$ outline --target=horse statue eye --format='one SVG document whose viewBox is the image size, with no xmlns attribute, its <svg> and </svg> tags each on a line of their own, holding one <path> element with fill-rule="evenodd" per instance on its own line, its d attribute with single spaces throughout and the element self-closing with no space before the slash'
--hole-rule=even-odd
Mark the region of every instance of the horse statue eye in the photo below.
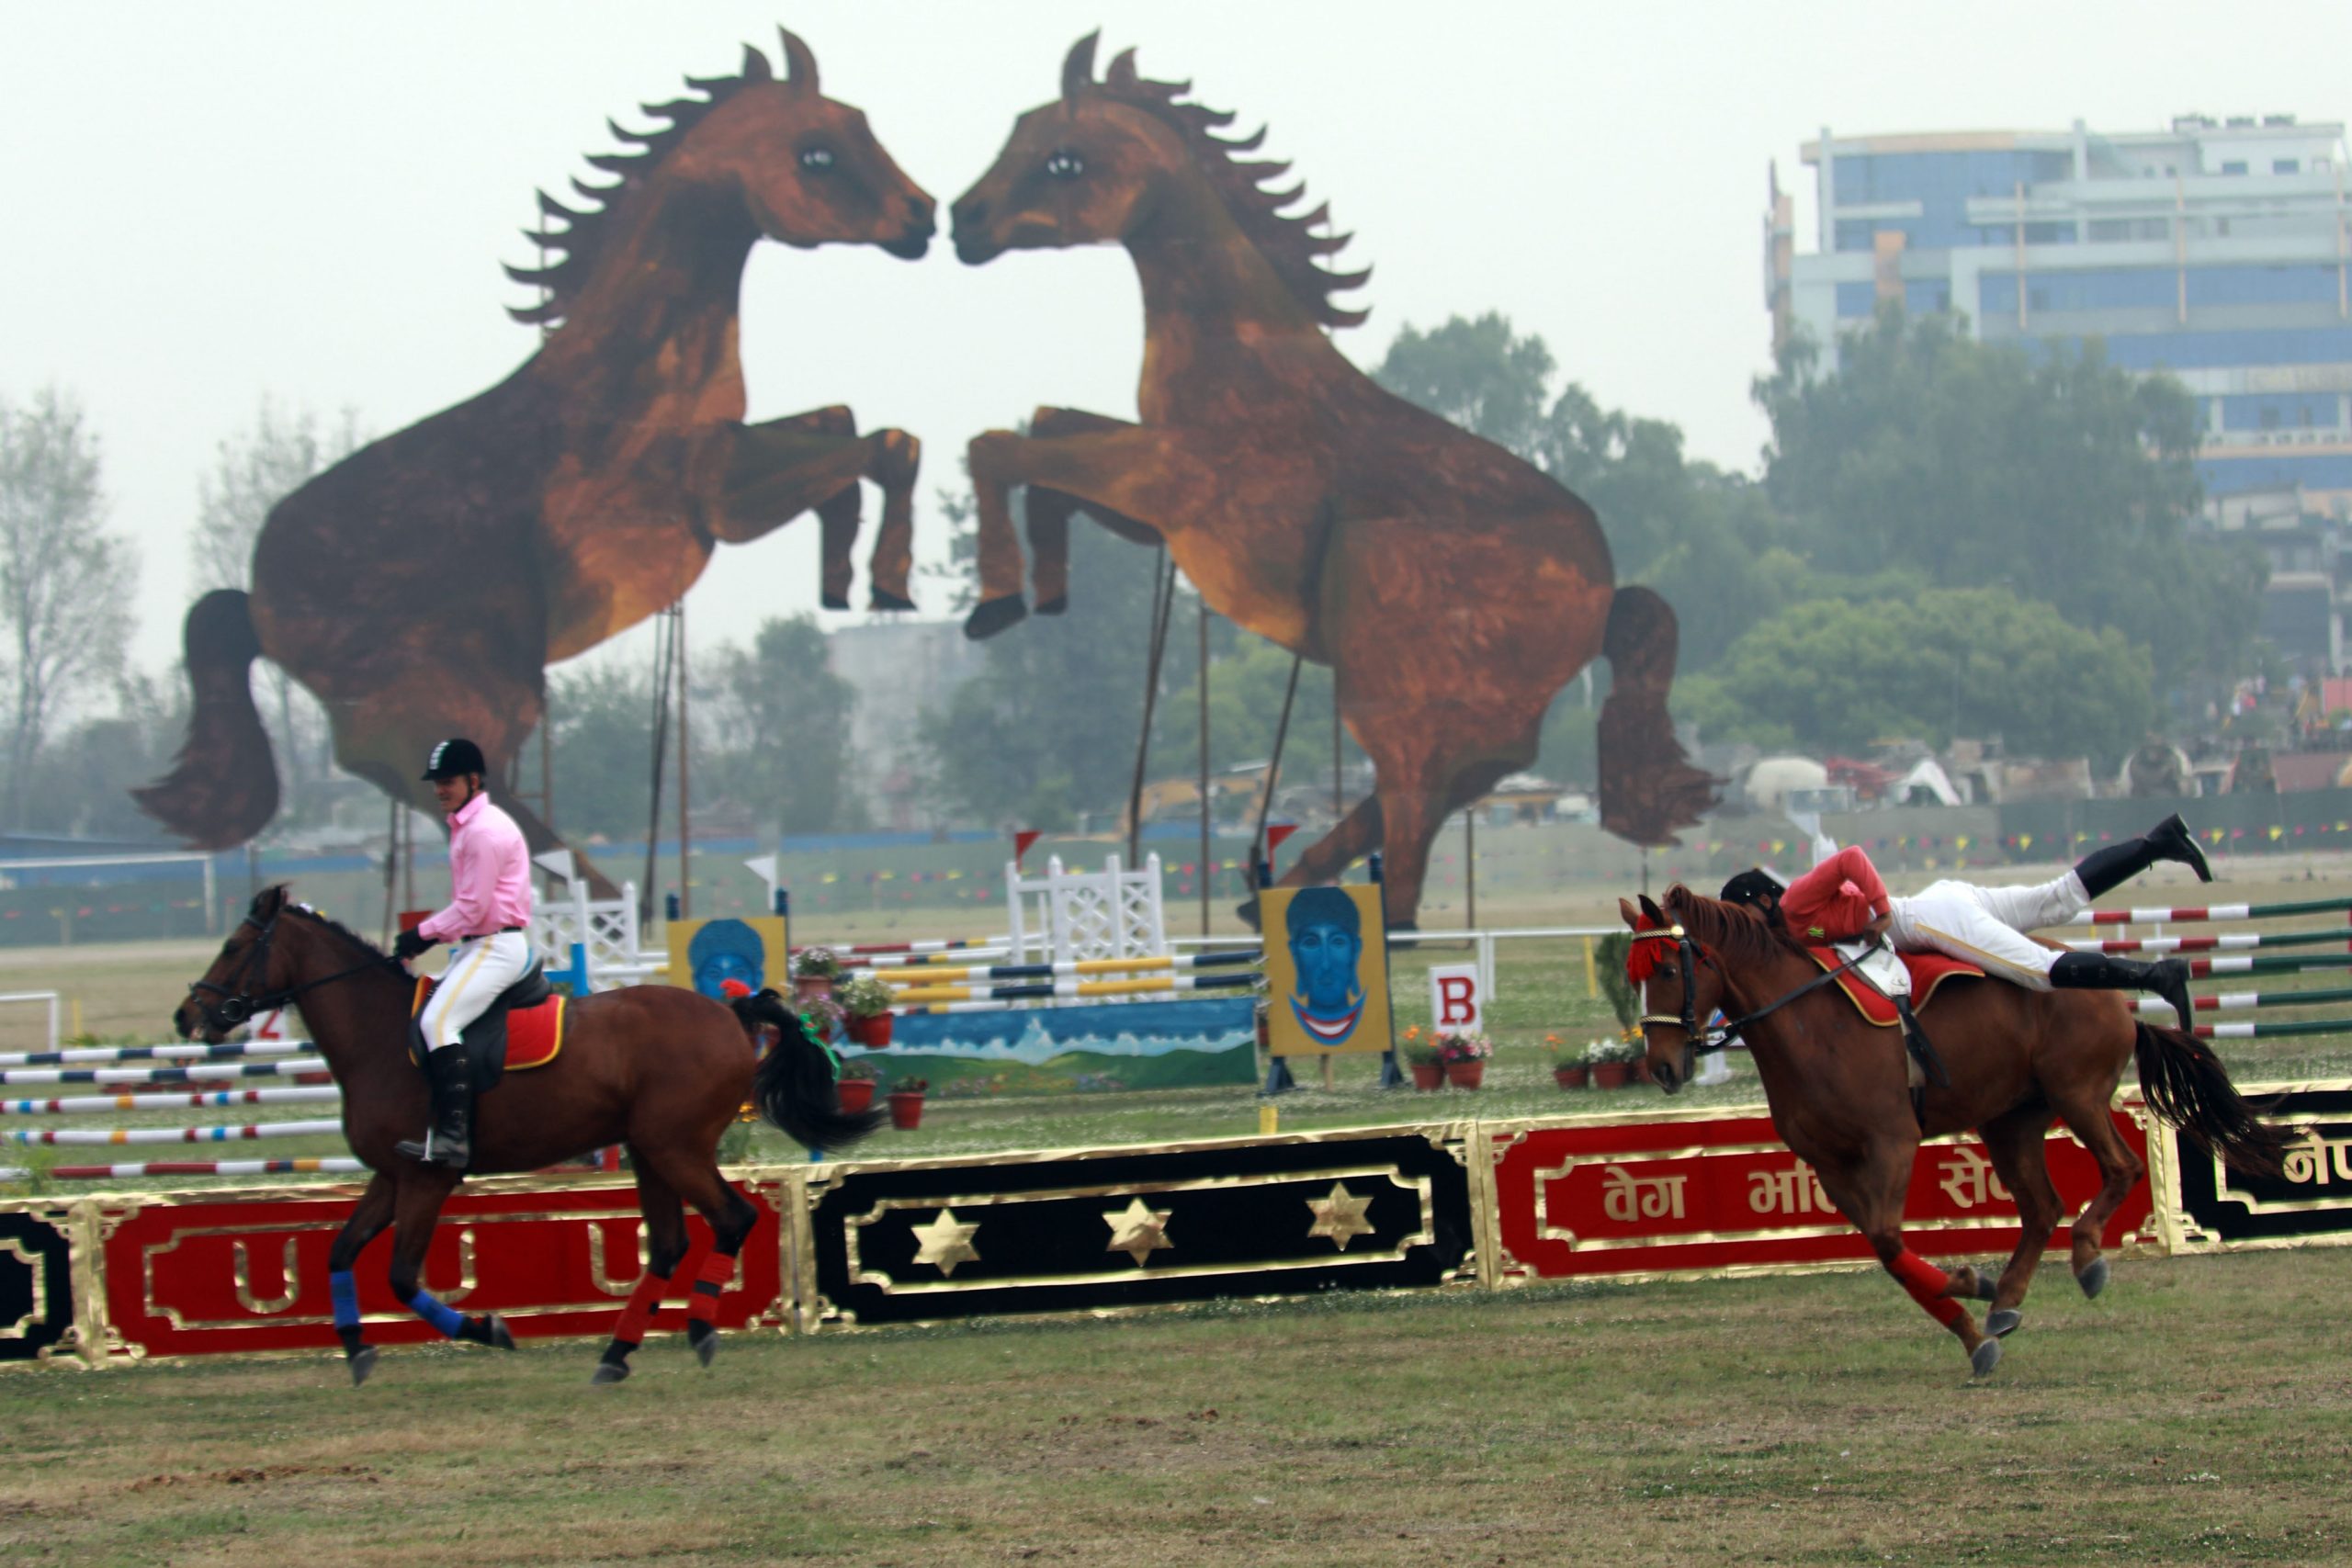
<svg viewBox="0 0 2352 1568">
<path fill-rule="evenodd" d="M 813 146 L 801 151 L 798 161 L 802 168 L 815 172 L 828 172 L 834 166 L 835 155 L 830 148 L 822 146 Z"/>
<path fill-rule="evenodd" d="M 1073 179 L 1083 174 L 1085 165 L 1082 158 L 1076 152 L 1067 149 L 1059 149 L 1049 154 L 1044 163 L 1045 171 L 1052 177 L 1065 180 Z"/>
</svg>

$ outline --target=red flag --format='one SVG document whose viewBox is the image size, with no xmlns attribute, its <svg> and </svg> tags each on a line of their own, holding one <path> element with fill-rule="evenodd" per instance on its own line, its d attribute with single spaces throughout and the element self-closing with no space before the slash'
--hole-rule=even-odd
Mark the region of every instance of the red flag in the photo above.
<svg viewBox="0 0 2352 1568">
<path fill-rule="evenodd" d="M 1298 830 L 1298 825 L 1294 823 L 1270 824 L 1267 829 L 1267 856 L 1270 861 L 1283 842 L 1290 836 Z"/>
<path fill-rule="evenodd" d="M 1016 868 L 1018 867 L 1026 852 L 1042 835 L 1041 830 L 1016 830 L 1013 835 Z"/>
</svg>

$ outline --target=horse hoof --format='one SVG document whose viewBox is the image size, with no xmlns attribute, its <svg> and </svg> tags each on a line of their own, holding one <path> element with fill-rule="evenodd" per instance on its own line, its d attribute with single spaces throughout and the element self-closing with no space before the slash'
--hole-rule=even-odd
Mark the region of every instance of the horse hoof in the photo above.
<svg viewBox="0 0 2352 1568">
<path fill-rule="evenodd" d="M 915 610 L 917 606 L 910 598 L 876 588 L 870 592 L 869 609 L 879 612 L 907 612 Z"/>
<path fill-rule="evenodd" d="M 486 1321 L 490 1336 L 490 1344 L 497 1349 L 511 1351 L 517 1349 L 516 1343 L 503 1318 L 493 1314 L 487 1315 Z"/>
<path fill-rule="evenodd" d="M 591 1382 L 592 1387 L 617 1383 L 626 1380 L 630 1374 L 628 1364 L 600 1361 L 592 1373 Z"/>
<path fill-rule="evenodd" d="M 964 630 L 968 640 L 981 640 L 1005 630 L 1027 616 L 1028 609 L 1022 596 L 1017 593 L 982 602 L 968 615 Z"/>
<path fill-rule="evenodd" d="M 2002 1353 L 2001 1342 L 1996 1338 L 1986 1338 L 1971 1354 L 1972 1374 L 1981 1379 L 1988 1375 L 1999 1362 Z"/>
<path fill-rule="evenodd" d="M 347 1362 L 354 1387 L 363 1385 L 370 1374 L 377 1359 L 378 1352 L 376 1347 L 365 1346 L 348 1356 Z"/>
<path fill-rule="evenodd" d="M 2093 1260 L 2091 1264 L 2075 1277 L 2086 1299 L 2093 1299 L 2099 1295 L 2109 1279 L 2109 1266 L 2104 1257 Z"/>
<path fill-rule="evenodd" d="M 1984 1325 L 1985 1332 L 1996 1338 L 2005 1337 L 2015 1330 L 2021 1323 L 2021 1312 L 2015 1309 L 1996 1309 L 1987 1314 Z"/>
<path fill-rule="evenodd" d="M 1052 598 L 1040 601 L 1034 613 L 1041 616 L 1051 615 L 1059 615 L 1067 613 L 1069 603 L 1067 595 L 1058 595 Z"/>
<path fill-rule="evenodd" d="M 716 1355 L 718 1332 L 707 1324 L 698 1321 L 690 1321 L 688 1327 L 689 1339 L 701 1365 L 707 1369 L 712 1362 Z"/>
<path fill-rule="evenodd" d="M 846 611 L 851 608 L 850 601 L 845 593 L 820 593 L 820 607 L 830 610 Z"/>
</svg>

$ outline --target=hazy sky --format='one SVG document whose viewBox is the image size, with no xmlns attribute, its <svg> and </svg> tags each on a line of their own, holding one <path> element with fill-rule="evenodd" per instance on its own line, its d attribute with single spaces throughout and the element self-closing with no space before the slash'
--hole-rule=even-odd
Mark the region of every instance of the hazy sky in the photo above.
<svg viewBox="0 0 2352 1568">
<path fill-rule="evenodd" d="M 0 5 L 0 394 L 16 400 L 53 381 L 82 400 L 103 439 L 112 520 L 143 558 L 134 656 L 152 669 L 175 657 L 198 482 L 221 440 L 251 427 L 263 397 L 391 432 L 501 379 L 536 344 L 502 309 L 529 299 L 497 265 L 529 261 L 534 188 L 561 193 L 589 152 L 613 151 L 605 118 L 641 127 L 635 105 L 676 96 L 682 75 L 730 73 L 746 40 L 775 53 L 776 23 L 788 23 L 815 50 L 828 95 L 859 106 L 905 171 L 945 207 L 990 164 L 1017 113 L 1053 96 L 1068 44 L 1099 25 L 1104 59 L 1132 44 L 1147 76 L 1193 81 L 1203 102 L 1239 111 L 1357 240 L 1341 260 L 1374 266 L 1368 323 L 1339 335 L 1358 364 L 1375 364 L 1399 325 L 1501 309 L 1606 403 L 1680 423 L 1695 455 L 1752 469 L 1764 433 L 1746 389 L 1767 357 L 1760 230 L 1769 163 L 1799 192 L 1800 249 L 1811 249 L 1811 185 L 1796 150 L 1825 125 L 1845 133 L 1962 129 L 2155 130 L 2181 111 L 2352 118 L 2352 6 L 2336 0 L 2235 9 L 2205 4 L 1647 4 L 1253 0 L 1111 5 L 1107 0 L 582 3 Z M 914 265 L 869 248 L 756 249 L 744 280 L 742 346 L 753 420 L 846 400 L 865 425 L 899 424 L 927 444 L 919 558 L 939 540 L 933 488 L 958 485 L 964 441 L 1048 402 L 1132 417 L 1142 332 L 1132 268 L 1118 250 L 1012 254 L 975 270 L 941 243 Z M 806 519 L 751 547 L 725 547 L 689 601 L 695 642 L 747 637 L 762 615 L 815 606 L 817 529 Z"/>
</svg>

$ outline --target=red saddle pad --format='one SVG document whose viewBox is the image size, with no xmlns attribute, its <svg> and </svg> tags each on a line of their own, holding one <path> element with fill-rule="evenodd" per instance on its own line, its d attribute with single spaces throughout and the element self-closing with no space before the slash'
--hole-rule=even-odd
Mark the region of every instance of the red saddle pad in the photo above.
<svg viewBox="0 0 2352 1568">
<path fill-rule="evenodd" d="M 554 1060 L 561 1049 L 566 996 L 560 992 L 533 1008 L 510 1010 L 506 1016 L 507 1044 L 504 1066 L 507 1071 L 519 1071 L 542 1066 Z M 412 1018 L 420 1013 L 435 985 L 432 977 L 419 976 L 412 1007 Z"/>
<path fill-rule="evenodd" d="M 1984 977 L 1983 968 L 1934 953 L 1900 953 L 1909 976 L 1915 1013 L 1923 1013 L 1942 983 L 1955 977 Z M 1837 983 L 1871 1024 L 1890 1028 L 1900 1023 L 1894 1001 L 1882 994 L 1858 973 L 1849 972 L 1838 976 Z M 1823 971 L 1836 969 L 1844 960 L 1830 947 L 1808 945 L 1807 951 Z"/>
</svg>

